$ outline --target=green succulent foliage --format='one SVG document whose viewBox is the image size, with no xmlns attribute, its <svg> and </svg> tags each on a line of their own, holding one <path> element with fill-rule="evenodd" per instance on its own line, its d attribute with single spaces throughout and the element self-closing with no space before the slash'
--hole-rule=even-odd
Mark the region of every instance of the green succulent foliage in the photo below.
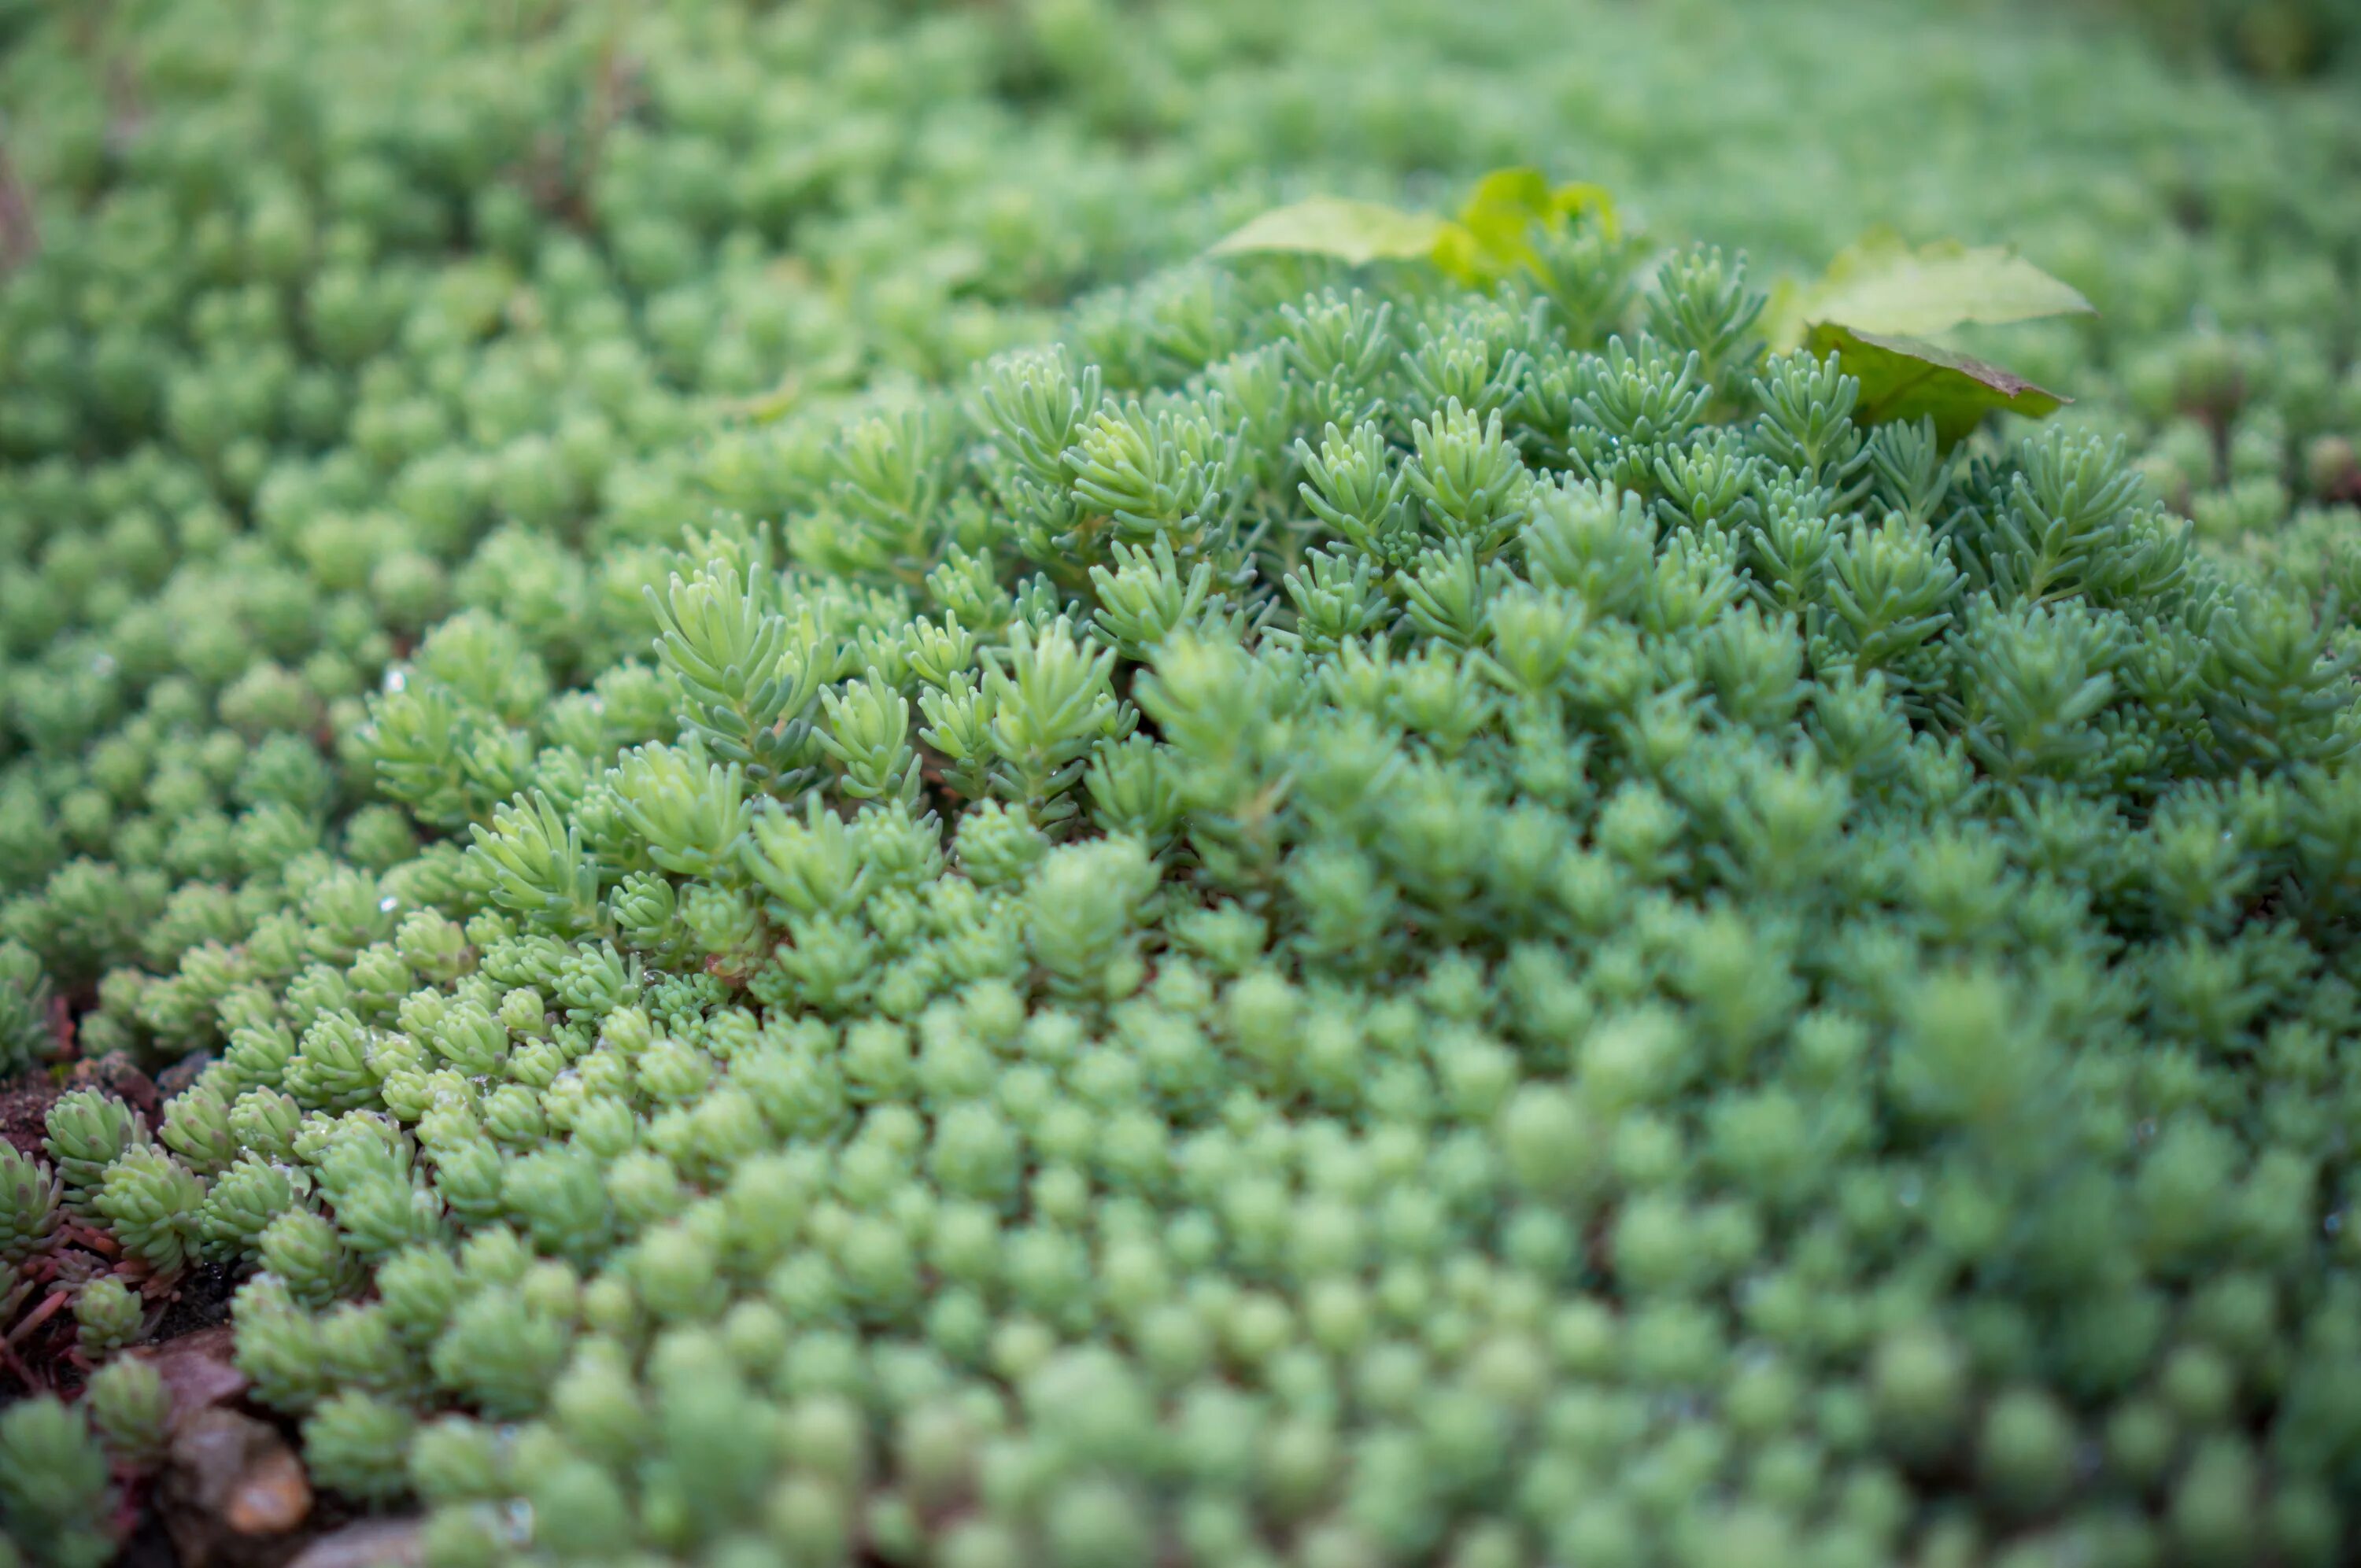
<svg viewBox="0 0 2361 1568">
<path fill-rule="evenodd" d="M 41 247 L 0 280 L 0 1071 L 53 1049 L 45 992 L 68 996 L 80 1051 L 206 1062 L 155 1124 L 92 1090 L 56 1102 L 41 1163 L 0 1166 L 5 1248 L 29 1256 L 64 1208 L 164 1281 L 202 1259 L 236 1269 L 236 1357 L 257 1401 L 298 1421 L 313 1480 L 357 1504 L 423 1507 L 430 1561 L 1299 1564 L 2341 1561 L 2361 1487 L 2356 1236 L 2356 642 L 2349 115 L 2175 77 L 2119 41 L 1872 8 L 1399 5 L 414 7 L 397 33 L 359 6 L 168 5 L 27 24 L 0 76 Z M 1790 352 L 1763 287 L 1901 208 L 1933 233 L 2006 234 L 2102 310 L 2070 323 L 1979 303 L 1938 353 L 1993 353 L 2079 399 L 2041 429 L 1897 402 L 1843 354 Z M 0 1416 L 0 1519 L 36 1561 L 104 1561 L 105 1458 L 151 1455 L 156 1390 L 118 1354 L 78 1408 L 23 1398 Z M 1414 202 L 1541 145 L 1649 207 L 1653 242 L 1589 193 L 1511 171 L 1390 269 L 1400 235 L 1155 271 L 1302 189 Z M 129 1291 L 89 1284 L 87 1329 L 111 1345 Z M 0 1251 L 5 1318 L 28 1283 Z"/>
<path fill-rule="evenodd" d="M 51 1055 L 54 1043 L 49 1017 L 49 987 L 37 954 L 21 943 L 0 940 L 0 1076 L 12 1075 Z"/>
<path fill-rule="evenodd" d="M 56 1229 L 60 1205 L 60 1183 L 49 1166 L 38 1158 L 19 1153 L 13 1145 L 0 1143 L 0 1263 L 19 1264 L 40 1248 Z"/>
<path fill-rule="evenodd" d="M 406 1406 L 383 1400 L 355 1387 L 335 1395 L 317 1407 L 303 1423 L 303 1446 L 310 1473 L 315 1484 L 365 1501 L 398 1497 L 408 1490 L 406 1462 L 416 1421 Z"/>
<path fill-rule="evenodd" d="M 114 1559 L 116 1545 L 107 1531 L 110 1491 L 106 1457 L 92 1432 L 82 1407 L 65 1405 L 50 1394 L 18 1398 L 0 1413 L 0 1537 L 36 1563 L 68 1568 L 97 1568 Z"/>
<path fill-rule="evenodd" d="M 118 1356 L 92 1375 L 86 1393 L 90 1420 L 110 1456 L 119 1464 L 137 1470 L 150 1467 L 161 1461 L 167 1446 L 171 1406 L 170 1391 L 152 1363 L 137 1356 Z"/>
<path fill-rule="evenodd" d="M 201 1232 L 204 1182 L 160 1147 L 142 1143 L 128 1149 L 108 1167 L 90 1209 L 122 1244 L 129 1256 L 168 1274 L 181 1267 L 194 1255 Z"/>
<path fill-rule="evenodd" d="M 2064 426 L 1946 447 L 1933 425 L 1856 423 L 1861 389 L 1837 361 L 1743 344 L 1761 301 L 1734 260 L 1690 251 L 1583 346 L 1531 283 L 1301 291 L 1284 263 L 1242 260 L 1220 360 L 1069 414 L 1026 375 L 1104 387 L 1029 350 L 896 428 L 930 433 L 934 506 L 966 531 L 915 591 L 884 555 L 797 565 L 733 521 L 691 537 L 644 625 L 658 662 L 676 639 L 797 649 L 807 697 L 724 678 L 738 654 L 572 765 L 566 791 L 522 793 L 472 818 L 469 848 L 413 801 L 421 849 L 372 878 L 332 870 L 271 982 L 246 982 L 239 1045 L 176 1099 L 159 1143 L 88 1097 L 53 1135 L 61 1160 L 108 1151 L 99 1211 L 140 1256 L 175 1245 L 254 1266 L 237 1297 L 237 1354 L 258 1399 L 301 1419 L 320 1484 L 363 1500 L 421 1498 L 438 1552 L 610 1556 L 617 1540 L 672 1557 L 896 1541 L 949 1556 L 1188 1560 L 1909 1562 L 1966 1532 L 2012 1549 L 2202 1552 L 2261 1531 L 2291 1561 L 2330 1561 L 2361 1450 L 2340 1393 L 2361 1372 L 2340 1126 L 2358 1093 L 2355 641 L 2343 609 L 2200 542 L 2148 493 L 2124 447 Z M 1190 473 L 1187 506 L 1156 511 L 1078 455 L 1092 427 L 1150 441 L 1137 474 Z M 1108 543 L 1064 581 L 1038 559 L 1043 538 Z M 1158 323 L 1180 280 L 1129 297 L 1127 331 Z M 1348 433 L 1332 416 L 1344 362 L 1369 401 Z M 807 714 L 808 741 L 763 762 L 753 740 Z M 1277 367 L 1252 404 L 1224 388 L 1243 362 Z M 397 920 L 368 893 L 431 885 Z"/>
<path fill-rule="evenodd" d="M 67 1206 L 78 1214 L 91 1212 L 96 1204 L 107 1169 L 122 1156 L 150 1142 L 144 1124 L 126 1102 L 90 1088 L 68 1092 L 53 1102 L 46 1114 L 45 1147 L 54 1165 Z"/>
<path fill-rule="evenodd" d="M 80 1352 L 93 1363 L 101 1362 L 141 1338 L 146 1305 L 137 1292 L 114 1275 L 104 1276 L 88 1283 L 76 1293 L 72 1307 Z"/>
<path fill-rule="evenodd" d="M 1565 146 L 1587 176 L 1646 204 L 1657 233 L 1747 244 L 1762 278 L 1818 264 L 1916 190 L 1944 193 L 1912 229 L 2013 239 L 2104 313 L 1934 350 L 2074 392 L 2076 420 L 2132 433 L 2134 456 L 2174 509 L 2316 588 L 2352 576 L 2333 503 L 2359 494 L 2341 133 L 2216 81 L 2173 79 L 2144 50 L 1998 27 L 1955 50 L 1944 19 L 1824 1 L 1700 29 L 1673 12 L 1510 3 L 1472 22 L 1413 3 L 1375 27 L 1331 5 L 892 7 L 563 9 L 497 22 L 438 0 L 392 40 L 364 8 L 174 0 L 154 17 L 26 21 L 0 82 L 29 221 L 0 317 L 0 1067 L 54 1052 L 46 1000 L 108 982 L 78 1045 L 166 1060 L 229 1042 L 234 997 L 333 958 L 292 944 L 324 899 L 362 930 L 438 903 L 451 858 L 412 863 L 421 834 L 465 833 L 522 793 L 570 813 L 626 745 L 694 739 L 757 789 L 848 778 L 888 800 L 937 767 L 971 781 L 1006 766 L 980 724 L 976 649 L 1018 613 L 991 562 L 961 433 L 911 391 L 1050 331 L 1050 306 L 1202 247 L 1301 187 L 1393 202 L 1411 185 L 1472 194 L 1420 231 L 1460 281 L 1519 280 L 1578 347 L 1630 326 L 1636 284 L 1662 269 L 1653 336 L 1688 335 L 1718 420 L 1746 400 L 1757 327 L 1733 253 L 1698 252 L 1655 269 L 1645 239 L 1598 192 L 1495 164 Z M 1313 382 L 1307 445 L 1356 440 L 1400 335 L 1430 428 L 1455 395 L 1477 427 L 1516 395 L 1534 454 L 1569 437 L 1604 456 L 1562 375 L 1521 385 L 1514 323 L 1307 318 L 1286 354 L 1240 356 L 1238 291 L 1203 275 L 1159 291 L 1147 333 L 1102 333 L 1124 310 L 1085 303 L 1070 353 L 1025 356 L 979 389 L 1012 462 L 989 490 L 1026 521 L 1019 546 L 1130 660 L 1184 617 L 1247 610 L 1199 558 L 1198 538 L 1259 537 L 1341 628 L 1367 605 L 1291 552 L 1290 520 L 1217 515 L 1226 435 L 1128 397 L 1202 367 L 1247 426 L 1268 428 L 1282 357 Z M 2162 7 L 2168 28 L 2307 69 L 2351 62 L 2319 3 Z M 865 577 L 899 608 L 748 599 L 777 550 L 819 578 Z M 593 924 L 558 863 L 530 862 L 514 894 L 565 931 Z M 1978 418 L 1999 396 L 1978 371 L 1947 383 L 1971 399 L 1920 408 L 1869 383 L 1862 412 Z M 719 507 L 789 520 L 774 540 L 718 532 L 683 559 L 669 552 Z M 1357 520 L 1398 572 L 1418 493 Z M 873 663 L 928 722 L 901 746 L 883 689 L 843 689 Z M 1126 773 L 1118 815 L 1156 837 L 1158 786 Z M 1956 93 L 1913 92 L 1917 60 L 1958 59 Z M 648 592 L 677 612 L 660 648 L 642 625 Z M 1686 104 L 1678 131 L 1626 101 Z M 1288 264 L 1299 281 L 1338 269 L 1317 255 Z M 1345 35 L 1371 38 L 1368 59 L 1332 58 Z"/>
</svg>

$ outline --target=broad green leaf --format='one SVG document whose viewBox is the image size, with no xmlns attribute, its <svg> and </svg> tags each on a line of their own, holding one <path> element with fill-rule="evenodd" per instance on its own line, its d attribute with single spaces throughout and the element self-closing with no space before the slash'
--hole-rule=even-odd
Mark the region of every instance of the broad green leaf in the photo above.
<svg viewBox="0 0 2361 1568">
<path fill-rule="evenodd" d="M 1816 355 L 1837 354 L 1842 369 L 1861 382 L 1861 397 L 1853 418 L 1864 425 L 1931 417 L 1939 440 L 1947 448 L 1967 436 L 1990 411 L 2004 410 L 2031 418 L 2042 418 L 2070 400 L 2001 368 L 1908 336 L 1874 334 L 1823 322 L 1810 328 L 1806 345 Z"/>
<path fill-rule="evenodd" d="M 1967 323 L 2001 324 L 2061 314 L 2092 313 L 2093 306 L 2075 290 L 2004 247 L 1970 247 L 1952 240 L 1912 248 L 1894 230 L 1875 229 L 1838 257 L 1817 284 L 1784 302 L 1779 323 L 1787 343 L 1799 340 L 1807 323 L 1839 323 L 1864 333 L 1931 337 Z"/>
<path fill-rule="evenodd" d="M 1409 213 L 1380 203 L 1330 197 L 1316 197 L 1261 214 L 1212 247 L 1209 255 L 1279 252 L 1329 256 L 1356 266 L 1383 259 L 1427 259 L 1433 256 L 1447 222 L 1432 214 Z"/>
<path fill-rule="evenodd" d="M 1552 187 L 1540 170 L 1510 167 L 1489 172 L 1479 180 L 1460 211 L 1456 224 L 1446 226 L 1434 249 L 1436 265 L 1455 280 L 1472 286 L 1495 281 L 1539 260 L 1530 238 L 1535 225 L 1549 228 L 1586 212 L 1594 213 L 1610 238 L 1618 232 L 1613 203 L 1602 186 L 1582 181 Z"/>
<path fill-rule="evenodd" d="M 1497 170 L 1478 180 L 1456 220 L 1410 213 L 1380 203 L 1320 196 L 1264 214 L 1210 247 L 1209 256 L 1279 252 L 1329 256 L 1356 266 L 1378 260 L 1427 260 L 1457 281 L 1476 287 L 1495 282 L 1539 261 L 1531 238 L 1534 225 L 1549 227 L 1583 214 L 1593 214 L 1610 238 L 1618 232 L 1614 204 L 1602 186 L 1578 182 L 1553 187 L 1536 169 Z"/>
<path fill-rule="evenodd" d="M 1552 191 L 1546 178 L 1538 169 L 1510 168 L 1493 170 L 1478 180 L 1458 214 L 1460 224 L 1488 250 L 1507 251 L 1522 246 L 1531 225 L 1546 222 L 1551 214 Z"/>
<path fill-rule="evenodd" d="M 1817 285 L 1805 283 L 1791 276 L 1782 276 L 1771 281 L 1762 326 L 1768 341 L 1780 352 L 1802 347 L 1809 323 L 1806 314 Z"/>
</svg>

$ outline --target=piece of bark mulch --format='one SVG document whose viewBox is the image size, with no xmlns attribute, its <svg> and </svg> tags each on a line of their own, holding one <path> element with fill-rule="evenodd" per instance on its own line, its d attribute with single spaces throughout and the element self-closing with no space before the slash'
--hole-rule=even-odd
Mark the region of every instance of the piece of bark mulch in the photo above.
<svg viewBox="0 0 2361 1568">
<path fill-rule="evenodd" d="M 183 1568 L 279 1568 L 304 1543 L 301 1530 L 312 1511 L 313 1497 L 303 1468 L 286 1439 L 271 1425 L 235 1410 L 214 1407 L 177 1420 L 156 1502 Z"/>
<path fill-rule="evenodd" d="M 314 1538 L 287 1568 L 412 1568 L 423 1560 L 420 1521 L 415 1517 L 363 1520 Z"/>
<path fill-rule="evenodd" d="M 249 1381 L 233 1362 L 233 1330 L 226 1324 L 189 1332 L 151 1348 L 133 1353 L 152 1363 L 171 1399 L 171 1424 L 177 1426 L 192 1420 L 199 1412 L 234 1400 L 243 1394 Z"/>
</svg>

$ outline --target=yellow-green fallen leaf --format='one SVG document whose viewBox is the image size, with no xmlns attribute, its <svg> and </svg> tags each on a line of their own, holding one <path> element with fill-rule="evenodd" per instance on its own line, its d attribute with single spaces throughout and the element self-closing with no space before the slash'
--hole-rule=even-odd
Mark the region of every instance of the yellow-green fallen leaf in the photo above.
<svg viewBox="0 0 2361 1568">
<path fill-rule="evenodd" d="M 1871 333 L 1824 322 L 1810 327 L 1806 345 L 1814 355 L 1835 353 L 1844 372 L 1859 380 L 1861 393 L 1853 418 L 1864 425 L 1931 417 L 1939 441 L 1947 448 L 1967 436 L 1988 413 L 2000 409 L 2031 418 L 2045 417 L 2070 400 L 1999 367 L 1908 336 Z"/>
<path fill-rule="evenodd" d="M 1521 168 L 1494 170 L 1477 181 L 1455 220 L 1429 214 L 1410 213 L 1383 203 L 1321 196 L 1264 213 L 1210 247 L 1209 256 L 1282 252 L 1326 256 L 1357 266 L 1381 260 L 1427 260 L 1457 281 L 1472 286 L 1489 285 L 1539 260 L 1531 237 L 1534 225 L 1551 226 L 1587 213 L 1593 215 L 1611 239 L 1618 233 L 1614 204 L 1603 187 L 1583 181 L 1553 186 L 1538 170 Z"/>
<path fill-rule="evenodd" d="M 1455 280 L 1472 286 L 1495 281 L 1539 260 L 1531 240 L 1535 225 L 1548 228 L 1584 213 L 1594 214 L 1610 239 L 1618 233 L 1614 205 L 1605 188 L 1586 181 L 1552 186 L 1541 171 L 1528 167 L 1496 170 L 1478 180 L 1456 219 L 1440 238 L 1433 256 L 1439 268 Z"/>
<path fill-rule="evenodd" d="M 1418 260 L 1431 258 L 1448 223 L 1433 214 L 1409 213 L 1381 203 L 1325 196 L 1316 197 L 1260 214 L 1211 247 L 1209 255 L 1280 252 L 1328 256 L 1356 266 L 1384 259 Z"/>
<path fill-rule="evenodd" d="M 2093 307 L 2080 292 L 2004 247 L 1970 247 L 1952 240 L 1913 247 L 1889 228 L 1874 230 L 1837 257 L 1817 282 L 1778 302 L 1774 334 L 1785 345 L 1800 342 L 1810 323 L 1838 323 L 1866 333 L 1927 338 L 1969 323 L 1996 325 L 2062 314 L 2092 313 Z"/>
</svg>

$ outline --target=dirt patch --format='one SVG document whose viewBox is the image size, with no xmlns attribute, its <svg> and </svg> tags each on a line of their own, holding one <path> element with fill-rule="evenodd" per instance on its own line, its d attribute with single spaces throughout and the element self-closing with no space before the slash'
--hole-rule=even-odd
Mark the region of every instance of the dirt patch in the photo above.
<svg viewBox="0 0 2361 1568">
<path fill-rule="evenodd" d="M 228 1322 L 231 1302 L 239 1276 L 229 1264 L 204 1264 L 190 1269 L 178 1283 L 150 1343 L 161 1344 L 190 1333 Z"/>
<path fill-rule="evenodd" d="M 0 1135 L 21 1154 L 41 1155 L 49 1108 L 60 1093 L 59 1087 L 46 1076 L 34 1073 L 0 1085 Z"/>
<path fill-rule="evenodd" d="M 117 1559 L 114 1568 L 180 1568 L 180 1559 L 160 1514 L 151 1507 L 139 1509 L 138 1522 Z"/>
</svg>

